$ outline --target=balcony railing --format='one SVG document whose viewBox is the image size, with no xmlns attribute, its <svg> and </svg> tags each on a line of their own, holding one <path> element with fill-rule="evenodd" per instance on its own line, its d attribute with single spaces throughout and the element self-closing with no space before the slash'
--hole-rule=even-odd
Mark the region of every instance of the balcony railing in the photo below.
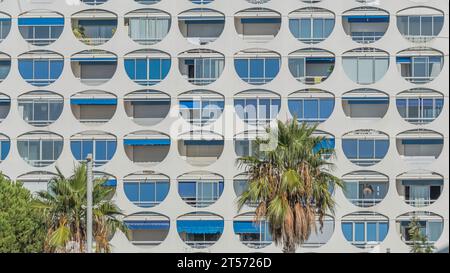
<svg viewBox="0 0 450 273">
<path fill-rule="evenodd" d="M 416 199 L 412 200 L 410 199 L 406 199 L 405 202 L 409 205 L 416 207 L 423 207 L 428 206 L 432 204 L 437 200 L 435 199 Z"/>
<path fill-rule="evenodd" d="M 191 43 L 196 44 L 203 45 L 207 44 L 211 42 L 213 42 L 219 37 L 188 37 L 187 40 Z"/>
<path fill-rule="evenodd" d="M 372 43 L 380 39 L 384 36 L 384 33 L 382 32 L 352 32 L 351 34 L 352 40 L 357 42 L 360 43 L 366 44 L 367 43 Z"/>
<path fill-rule="evenodd" d="M 54 38 L 26 38 L 25 40 L 30 43 L 37 46 L 43 46 L 48 45 L 56 41 L 58 39 Z"/>
<path fill-rule="evenodd" d="M 247 246 L 253 248 L 263 248 L 273 243 L 271 242 L 273 241 L 267 241 L 261 240 L 263 241 L 255 240 L 241 240 L 242 243 Z"/>
<path fill-rule="evenodd" d="M 183 197 L 182 199 L 188 204 L 194 207 L 206 207 L 211 205 L 215 203 L 219 198 L 219 197 L 214 198 L 216 199 L 208 200 L 200 200 L 195 197 Z"/>
<path fill-rule="evenodd" d="M 34 126 L 45 126 L 50 124 L 56 121 L 57 120 L 27 120 L 27 124 L 28 123 Z"/>
<path fill-rule="evenodd" d="M 375 205 L 379 203 L 384 199 L 380 198 L 377 198 L 371 199 L 360 198 L 356 199 L 349 199 L 350 202 L 355 205 L 361 207 L 370 207 Z"/>
<path fill-rule="evenodd" d="M 33 160 L 25 159 L 29 164 L 35 167 L 44 167 L 52 164 L 57 160 Z"/>
<path fill-rule="evenodd" d="M 324 81 L 329 77 L 327 76 L 305 76 L 303 77 L 296 77 L 296 79 L 307 84 L 316 84 L 320 83 Z"/>
<path fill-rule="evenodd" d="M 57 80 L 57 78 L 53 79 L 23 79 L 27 82 L 33 85 L 38 86 L 45 86 L 51 84 Z"/>
<path fill-rule="evenodd" d="M 189 82 L 193 84 L 200 85 L 206 85 L 212 83 L 218 79 L 216 78 L 187 78 L 188 82 Z"/>
<path fill-rule="evenodd" d="M 412 76 L 414 77 L 403 77 L 408 81 L 418 84 L 427 83 L 433 80 L 434 80 L 435 77 L 430 76 L 426 77 L 418 77 Z"/>
<path fill-rule="evenodd" d="M 185 243 L 191 247 L 196 248 L 206 248 L 211 246 L 217 242 L 215 241 L 185 241 Z"/>
<path fill-rule="evenodd" d="M 94 118 L 88 119 L 81 119 L 80 117 L 79 121 L 82 123 L 89 124 L 96 124 L 105 123 L 109 121 L 109 119 L 92 119 Z"/>
<path fill-rule="evenodd" d="M 376 164 L 382 160 L 381 158 L 379 159 L 361 159 L 351 159 L 350 157 L 350 160 L 351 162 L 360 166 L 370 166 Z"/>
<path fill-rule="evenodd" d="M 110 80 L 110 78 L 105 78 L 101 79 L 99 78 L 95 79 L 91 79 L 79 78 L 80 81 L 85 84 L 92 85 L 97 85 L 102 84 Z"/>
<path fill-rule="evenodd" d="M 133 204 L 144 208 L 153 207 L 160 204 L 162 202 L 160 201 L 133 201 Z"/>
<path fill-rule="evenodd" d="M 96 38 L 92 38 L 82 37 L 84 38 L 79 38 L 79 40 L 88 45 L 97 46 L 95 45 L 100 45 L 105 43 L 111 39 L 111 37 L 107 38 L 103 37 Z"/>
<path fill-rule="evenodd" d="M 130 240 L 130 241 L 133 245 L 142 246 L 156 246 L 162 243 L 164 241 L 153 241 L 137 240 Z"/>
<path fill-rule="evenodd" d="M 380 242 L 376 241 L 370 241 L 366 242 L 362 241 L 363 242 L 353 241 L 352 244 L 357 247 L 359 248 L 366 249 L 370 249 L 380 244 Z"/>
</svg>

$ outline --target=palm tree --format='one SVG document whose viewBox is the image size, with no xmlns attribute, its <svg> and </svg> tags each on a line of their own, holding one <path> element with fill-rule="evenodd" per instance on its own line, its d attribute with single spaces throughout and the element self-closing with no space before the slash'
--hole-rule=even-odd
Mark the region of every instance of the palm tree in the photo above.
<svg viewBox="0 0 450 273">
<path fill-rule="evenodd" d="M 408 234 L 410 238 L 411 244 L 410 248 L 411 248 L 410 252 L 413 253 L 431 253 L 433 252 L 435 248 L 433 244 L 428 241 L 428 237 L 422 232 L 420 223 L 418 221 L 417 217 L 413 217 L 413 218 L 408 226 Z"/>
<path fill-rule="evenodd" d="M 86 203 L 87 183 L 86 164 L 81 164 L 75 168 L 73 176 L 66 178 L 57 167 L 57 175 L 49 181 L 48 187 L 48 191 L 42 191 L 37 193 L 37 199 L 32 205 L 42 211 L 45 218 L 48 230 L 45 245 L 45 252 L 84 252 L 86 239 Z M 93 239 L 94 237 L 97 252 L 110 252 L 109 240 L 117 229 L 124 231 L 127 229 L 122 221 L 116 218 L 122 214 L 118 208 L 111 200 L 113 194 L 115 189 L 104 185 L 106 178 L 102 178 L 93 180 Z"/>
<path fill-rule="evenodd" d="M 323 220 L 327 213 L 334 213 L 335 202 L 332 193 L 332 188 L 344 186 L 342 181 L 330 173 L 334 165 L 327 160 L 334 154 L 334 149 L 328 148 L 324 144 L 327 138 L 313 135 L 317 126 L 312 126 L 305 124 L 299 125 L 296 118 L 285 123 L 278 121 L 276 129 L 267 128 L 267 134 L 272 135 L 277 132 L 277 147 L 267 151 L 257 150 L 254 155 L 237 158 L 237 164 L 249 173 L 248 189 L 238 198 L 238 209 L 241 210 L 246 203 L 258 203 L 255 213 L 255 222 L 263 218 L 269 222 L 269 228 L 275 245 L 282 245 L 284 252 L 290 253 L 295 252 L 296 247 L 304 243 L 309 237 L 312 231 L 317 232 L 316 218 L 318 218 L 321 230 L 323 226 Z M 257 139 L 255 145 L 268 144 L 269 140 Z"/>
</svg>

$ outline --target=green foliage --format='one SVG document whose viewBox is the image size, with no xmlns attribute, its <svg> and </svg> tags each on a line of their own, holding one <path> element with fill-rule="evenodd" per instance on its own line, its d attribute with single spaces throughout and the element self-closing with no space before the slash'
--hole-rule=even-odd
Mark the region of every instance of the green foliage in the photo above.
<svg viewBox="0 0 450 273">
<path fill-rule="evenodd" d="M 299 125 L 295 118 L 291 121 L 286 123 L 279 121 L 275 130 L 271 128 L 267 129 L 268 135 L 277 136 L 275 140 L 278 144 L 272 149 L 257 149 L 255 155 L 238 158 L 237 164 L 248 172 L 249 176 L 248 189 L 238 198 L 238 207 L 240 211 L 244 205 L 250 203 L 257 205 L 255 221 L 262 217 L 268 221 L 273 240 L 278 245 L 283 245 L 284 252 L 294 252 L 296 247 L 306 241 L 312 232 L 317 232 L 316 222 L 319 221 L 321 229 L 323 225 L 323 220 L 327 213 L 334 213 L 335 202 L 330 188 L 343 187 L 342 181 L 331 174 L 334 165 L 328 161 L 335 154 L 334 149 L 321 148 L 321 142 L 326 141 L 324 137 L 313 135 L 317 127 L 306 124 Z M 255 143 L 261 147 L 275 141 L 257 139 Z"/>
<path fill-rule="evenodd" d="M 421 226 L 418 221 L 416 217 L 414 217 L 408 226 L 408 231 L 410 238 L 411 244 L 411 248 L 410 252 L 413 253 L 431 253 L 433 252 L 435 248 L 433 244 L 429 242 L 427 237 L 421 230 Z"/>
<path fill-rule="evenodd" d="M 86 239 L 86 214 L 87 192 L 87 175 L 85 163 L 75 168 L 73 175 L 67 178 L 57 169 L 57 176 L 52 179 L 48 185 L 48 191 L 42 191 L 37 193 L 37 200 L 33 201 L 33 206 L 43 212 L 48 229 L 45 248 L 45 252 L 84 252 Z M 93 235 L 97 252 L 110 252 L 109 240 L 117 228 L 125 232 L 126 228 L 122 221 L 117 218 L 122 214 L 118 207 L 110 200 L 115 190 L 114 188 L 105 186 L 106 178 L 95 179 L 93 184 Z"/>
<path fill-rule="evenodd" d="M 34 253 L 43 251 L 46 231 L 45 224 L 39 211 L 35 209 L 30 205 L 33 199 L 31 193 L 26 189 L 19 182 L 15 183 L 6 179 L 0 172 L 0 253 Z"/>
</svg>

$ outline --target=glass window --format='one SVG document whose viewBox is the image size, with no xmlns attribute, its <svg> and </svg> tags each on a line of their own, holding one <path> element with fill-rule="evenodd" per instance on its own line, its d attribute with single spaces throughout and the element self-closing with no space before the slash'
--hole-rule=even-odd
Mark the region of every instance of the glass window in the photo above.
<svg viewBox="0 0 450 273">
<path fill-rule="evenodd" d="M 258 85 L 270 82 L 276 77 L 279 71 L 280 65 L 280 58 L 252 58 L 250 59 L 235 59 L 235 68 L 237 73 L 240 77 L 244 81 L 249 83 Z"/>
</svg>

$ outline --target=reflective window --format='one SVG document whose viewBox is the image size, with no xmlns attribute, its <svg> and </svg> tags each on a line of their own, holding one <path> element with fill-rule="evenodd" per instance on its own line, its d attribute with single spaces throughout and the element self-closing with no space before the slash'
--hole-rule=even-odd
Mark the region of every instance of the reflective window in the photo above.
<svg viewBox="0 0 450 273">
<path fill-rule="evenodd" d="M 45 91 L 34 91 L 23 95 L 19 97 L 18 102 L 19 112 L 24 120 L 28 123 L 35 126 L 46 126 L 56 121 L 60 116 L 62 112 L 64 104 L 64 100 L 61 96 L 51 92 Z"/>
<path fill-rule="evenodd" d="M 374 131 L 366 131 L 362 130 L 360 131 L 356 131 L 343 136 L 342 143 L 343 151 L 347 158 L 355 164 L 361 166 L 371 166 L 377 163 L 383 159 L 387 153 L 389 148 L 389 140 L 388 136 L 378 132 Z"/>
<path fill-rule="evenodd" d="M 90 153 L 93 158 L 94 167 L 98 167 L 103 165 L 110 161 L 116 152 L 117 144 L 115 137 L 107 135 L 97 134 L 93 133 L 93 134 L 88 133 L 84 134 L 83 133 L 76 136 L 72 137 L 71 142 L 71 150 L 73 155 L 76 160 L 81 161 L 85 161 L 87 157 Z"/>
<path fill-rule="evenodd" d="M 63 147 L 63 142 L 62 137 L 48 132 L 34 132 L 23 135 L 18 138 L 17 143 L 19 154 L 26 162 L 35 167 L 44 167 L 49 165 L 55 162 L 59 157 L 62 151 Z"/>
<path fill-rule="evenodd" d="M 52 12 L 29 12 L 22 15 L 18 18 L 18 22 L 19 30 L 23 38 L 28 42 L 34 45 L 41 46 L 49 45 L 57 40 L 60 36 L 64 28 L 64 17 L 58 13 Z"/>
<path fill-rule="evenodd" d="M 374 49 L 360 49 L 345 53 L 342 58 L 343 64 L 344 69 L 348 77 L 355 82 L 359 84 L 372 84 L 380 80 L 384 76 L 388 69 L 389 65 L 389 57 L 387 53 Z M 375 56 L 369 56 L 373 54 Z"/>
<path fill-rule="evenodd" d="M 46 86 L 53 83 L 59 78 L 62 73 L 64 65 L 64 60 L 62 56 L 58 54 L 48 51 L 32 51 L 21 55 L 20 54 L 18 63 L 19 65 L 19 72 L 23 79 L 32 85 L 37 86 Z"/>
<path fill-rule="evenodd" d="M 129 200 L 134 204 L 140 207 L 146 208 L 155 206 L 163 202 L 167 195 L 169 190 L 170 185 L 168 179 L 161 176 L 149 175 L 148 177 L 143 175 L 131 175 L 130 177 L 126 177 L 123 182 L 124 184 L 124 190 L 125 194 Z"/>
<path fill-rule="evenodd" d="M 332 32 L 334 28 L 335 22 L 335 17 L 333 13 L 327 10 L 319 8 L 305 8 L 292 12 L 289 16 L 289 28 L 292 35 L 300 41 L 309 44 L 315 44 L 320 42 L 324 40 L 329 37 Z"/>
<path fill-rule="evenodd" d="M 234 61 L 236 71 L 240 78 L 244 81 L 251 84 L 258 85 L 264 84 L 269 82 L 273 80 L 278 74 L 281 64 L 281 59 L 278 57 L 272 57 L 268 58 L 255 56 L 253 57 L 244 58 L 242 57 L 236 57 Z"/>
<path fill-rule="evenodd" d="M 169 31 L 171 26 L 171 18 L 169 14 L 159 10 L 151 9 L 143 9 L 131 12 L 125 15 L 125 24 L 128 28 L 128 34 L 131 39 L 136 42 L 143 45 L 152 45 L 161 41 L 165 38 Z"/>
<path fill-rule="evenodd" d="M 132 53 L 125 57 L 124 63 L 126 72 L 130 79 L 141 85 L 148 86 L 154 85 L 160 82 L 166 78 L 170 70 L 171 64 L 171 60 L 169 55 L 165 53 L 157 51 L 146 51 L 138 52 L 134 53 L 144 55 L 139 57 L 133 57 L 134 54 Z"/>
</svg>

